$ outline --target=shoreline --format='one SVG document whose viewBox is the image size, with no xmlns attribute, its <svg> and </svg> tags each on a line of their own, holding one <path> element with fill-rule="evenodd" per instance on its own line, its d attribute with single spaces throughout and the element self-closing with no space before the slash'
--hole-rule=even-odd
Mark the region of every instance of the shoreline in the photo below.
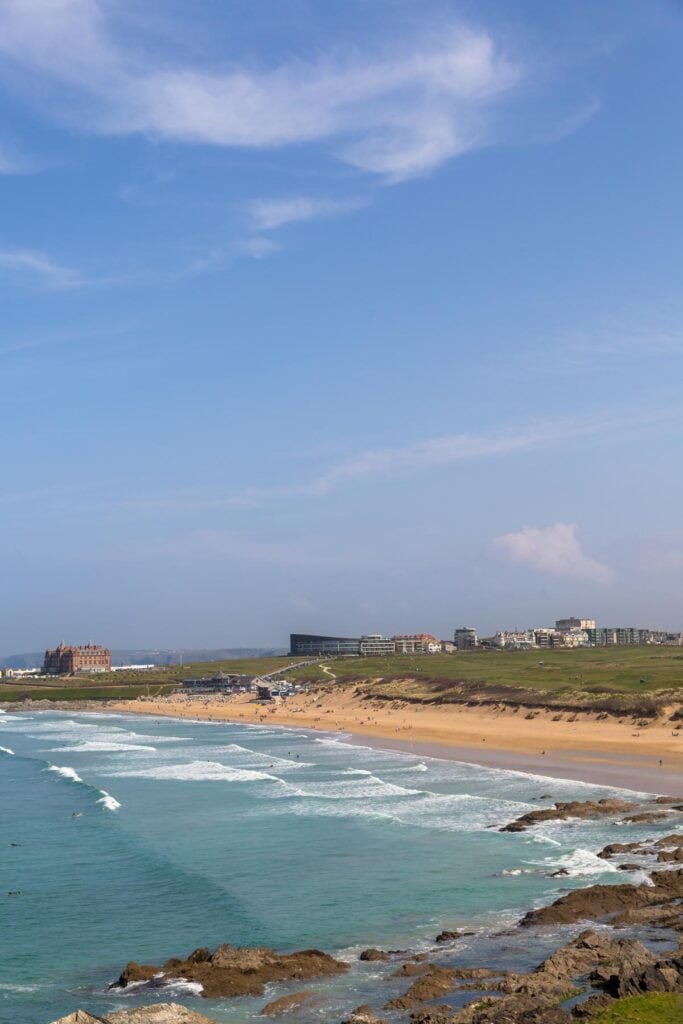
<svg viewBox="0 0 683 1024">
<path fill-rule="evenodd" d="M 148 701 L 108 702 L 107 709 L 130 714 L 312 730 L 342 737 L 348 742 L 488 767 L 661 795 L 683 796 L 683 738 L 669 722 L 656 721 L 640 727 L 629 721 L 601 720 L 594 714 L 559 716 L 553 711 L 534 711 L 530 718 L 523 707 L 516 711 L 455 705 L 429 706 L 398 702 L 380 702 L 355 696 L 352 691 L 335 687 L 328 691 L 303 694 L 267 706 L 252 701 L 248 694 L 235 697 L 174 695 Z"/>
</svg>

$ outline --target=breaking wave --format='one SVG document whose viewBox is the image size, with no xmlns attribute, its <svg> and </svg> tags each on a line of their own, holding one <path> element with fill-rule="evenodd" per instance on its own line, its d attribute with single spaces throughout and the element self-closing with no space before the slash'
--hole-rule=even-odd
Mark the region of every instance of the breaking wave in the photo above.
<svg viewBox="0 0 683 1024">
<path fill-rule="evenodd" d="M 135 768 L 109 772 L 112 777 L 144 778 L 159 780 L 192 781 L 215 781 L 236 782 L 267 781 L 282 782 L 276 776 L 260 771 L 245 769 L 232 768 L 219 762 L 203 761 L 194 761 L 186 764 L 164 765 L 148 768 Z"/>
<path fill-rule="evenodd" d="M 67 766 L 48 765 L 44 770 L 54 773 L 67 780 L 80 785 L 97 795 L 97 803 L 100 804 L 109 811 L 115 811 L 121 808 L 121 803 L 104 790 L 101 790 L 85 781 L 81 778 L 73 767 Z"/>
<path fill-rule="evenodd" d="M 14 751 L 9 748 L 4 747 L 0 745 L 0 753 L 3 753 L 7 755 L 10 755 L 14 756 Z"/>
</svg>

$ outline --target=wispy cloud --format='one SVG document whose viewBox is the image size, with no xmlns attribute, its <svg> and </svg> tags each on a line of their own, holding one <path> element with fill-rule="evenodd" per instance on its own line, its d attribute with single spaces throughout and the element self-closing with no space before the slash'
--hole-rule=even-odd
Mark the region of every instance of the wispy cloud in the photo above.
<svg viewBox="0 0 683 1024">
<path fill-rule="evenodd" d="M 291 223 L 311 220 L 323 217 L 329 217 L 361 209 L 369 204 L 369 200 L 361 198 L 354 198 L 343 200 L 337 200 L 307 196 L 291 196 L 281 198 L 259 199 L 251 203 L 249 210 L 254 228 L 258 231 L 267 231 L 276 229 Z"/>
<path fill-rule="evenodd" d="M 494 552 L 513 563 L 525 565 L 548 575 L 605 584 L 613 581 L 614 573 L 608 566 L 584 552 L 577 536 L 577 525 L 569 523 L 559 523 L 543 528 L 525 528 L 520 531 L 507 533 L 496 538 L 493 544 Z"/>
<path fill-rule="evenodd" d="M 72 289 L 83 286 L 86 282 L 80 272 L 72 268 L 59 264 L 43 253 L 27 249 L 16 248 L 0 250 L 0 269 L 11 273 L 28 275 L 45 287 L 58 290 Z"/>
<path fill-rule="evenodd" d="M 307 481 L 269 487 L 249 487 L 237 493 L 222 495 L 215 494 L 206 498 L 183 494 L 156 498 L 152 502 L 146 501 L 127 503 L 127 507 L 184 511 L 195 510 L 235 510 L 255 507 L 277 499 L 300 496 L 322 496 L 333 492 L 344 485 L 365 479 L 379 480 L 425 472 L 436 467 L 445 467 L 463 462 L 517 455 L 554 447 L 573 440 L 606 436 L 631 436 L 681 416 L 678 411 L 663 410 L 658 412 L 627 416 L 597 417 L 536 422 L 496 433 L 456 434 L 421 440 L 401 447 L 368 449 L 348 458 L 332 464 Z"/>
<path fill-rule="evenodd" d="M 394 182 L 429 173 L 444 162 L 489 141 L 487 114 L 491 105 L 520 85 L 526 72 L 519 62 L 513 62 L 488 30 L 458 25 L 377 51 L 320 57 L 310 61 L 291 59 L 265 70 L 241 65 L 216 73 L 151 57 L 149 48 L 138 46 L 133 56 L 115 38 L 115 6 L 92 0 L 7 0 L 0 6 L 0 54 L 33 77 L 62 85 L 59 95 L 43 93 L 52 110 L 102 134 L 144 133 L 175 141 L 261 149 L 324 141 L 341 161 Z"/>
</svg>

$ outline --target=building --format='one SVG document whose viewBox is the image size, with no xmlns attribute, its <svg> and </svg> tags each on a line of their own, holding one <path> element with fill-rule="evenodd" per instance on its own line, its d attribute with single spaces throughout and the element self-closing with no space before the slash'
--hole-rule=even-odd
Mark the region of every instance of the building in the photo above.
<svg viewBox="0 0 683 1024">
<path fill-rule="evenodd" d="M 396 653 L 396 646 L 393 638 L 386 637 L 380 634 L 371 634 L 360 637 L 360 654 L 363 656 L 382 656 L 391 655 Z"/>
<path fill-rule="evenodd" d="M 56 648 L 45 652 L 43 673 L 53 675 L 69 675 L 79 673 L 101 673 L 111 671 L 111 659 L 110 650 L 99 645 L 91 644 L 80 646 L 65 645 L 61 642 Z"/>
<path fill-rule="evenodd" d="M 201 677 L 184 679 L 182 683 L 182 690 L 191 693 L 231 693 L 250 690 L 256 677 L 247 675 L 240 675 L 219 673 L 212 677 Z"/>
<path fill-rule="evenodd" d="M 440 640 L 440 647 L 441 653 L 446 653 L 450 654 L 456 652 L 456 647 L 454 642 L 449 640 Z"/>
<path fill-rule="evenodd" d="M 596 626 L 595 620 L 589 619 L 582 619 L 571 617 L 570 618 L 560 619 L 555 622 L 555 629 L 560 632 L 566 632 L 577 629 L 582 631 L 589 630 L 595 630 Z"/>
<path fill-rule="evenodd" d="M 461 627 L 454 630 L 454 641 L 455 645 L 458 650 L 464 650 L 477 648 L 479 644 L 479 640 L 476 630 L 471 627 Z"/>
<path fill-rule="evenodd" d="M 424 654 L 439 653 L 441 650 L 441 643 L 437 638 L 430 634 L 416 634 L 412 635 L 397 635 L 393 637 L 396 654 Z"/>
<path fill-rule="evenodd" d="M 360 640 L 356 638 L 324 636 L 303 634 L 290 634 L 290 655 L 301 657 L 335 656 L 342 655 L 358 655 L 360 651 Z"/>
</svg>

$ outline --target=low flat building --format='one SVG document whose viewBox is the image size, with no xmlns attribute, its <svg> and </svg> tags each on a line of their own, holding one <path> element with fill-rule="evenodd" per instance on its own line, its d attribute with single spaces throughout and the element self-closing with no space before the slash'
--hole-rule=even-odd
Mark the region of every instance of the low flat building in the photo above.
<svg viewBox="0 0 683 1024">
<path fill-rule="evenodd" d="M 414 634 L 412 635 L 397 635 L 392 638 L 394 642 L 396 654 L 426 654 L 437 653 L 441 651 L 441 642 L 434 636 L 430 634 Z"/>
<path fill-rule="evenodd" d="M 290 655 L 301 657 L 333 656 L 338 655 L 358 655 L 360 651 L 360 640 L 356 638 L 300 634 L 290 634 Z"/>
<path fill-rule="evenodd" d="M 360 654 L 363 656 L 384 656 L 396 653 L 396 646 L 393 638 L 386 637 L 380 634 L 371 634 L 360 637 Z"/>
<path fill-rule="evenodd" d="M 45 653 L 43 669 L 45 674 L 54 675 L 70 675 L 80 673 L 102 673 L 111 671 L 111 657 L 110 650 L 99 645 L 93 644 L 78 646 L 65 645 L 61 643 L 54 649 L 48 649 Z"/>
</svg>

